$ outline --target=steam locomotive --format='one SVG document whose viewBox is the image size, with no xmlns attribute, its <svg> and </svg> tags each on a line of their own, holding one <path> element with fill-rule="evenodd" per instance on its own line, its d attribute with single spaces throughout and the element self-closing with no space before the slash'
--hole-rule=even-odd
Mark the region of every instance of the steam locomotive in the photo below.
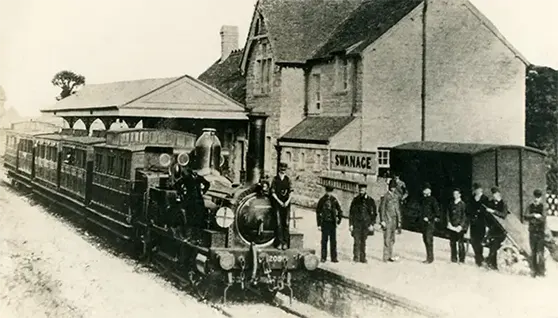
<svg viewBox="0 0 558 318">
<path fill-rule="evenodd" d="M 316 270 L 319 262 L 314 250 L 303 249 L 303 234 L 292 230 L 289 249 L 280 250 L 273 247 L 276 221 L 268 194 L 269 185 L 262 177 L 263 167 L 265 116 L 252 115 L 250 119 L 249 141 L 247 159 L 247 182 L 238 186 L 220 174 L 219 170 L 224 160 L 221 154 L 221 144 L 214 129 L 205 128 L 199 138 L 189 133 L 169 130 L 136 129 L 96 132 L 91 137 L 85 131 L 65 130 L 58 132 L 19 132 L 15 126 L 7 132 L 4 167 L 12 184 L 28 188 L 41 197 L 74 212 L 80 217 L 134 249 L 137 256 L 161 267 L 181 280 L 190 282 L 202 296 L 206 296 L 210 286 L 222 286 L 224 302 L 230 287 L 250 288 L 270 297 L 285 289 L 292 296 L 291 282 L 293 272 Z"/>
</svg>

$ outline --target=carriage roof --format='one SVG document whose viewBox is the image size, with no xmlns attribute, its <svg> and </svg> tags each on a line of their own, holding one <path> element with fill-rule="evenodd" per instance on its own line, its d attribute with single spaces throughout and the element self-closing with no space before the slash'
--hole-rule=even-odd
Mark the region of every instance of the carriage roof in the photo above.
<svg viewBox="0 0 558 318">
<path fill-rule="evenodd" d="M 94 146 L 97 148 L 120 149 L 135 152 L 143 151 L 148 147 L 155 147 L 179 149 L 191 150 L 195 148 L 196 135 L 182 131 L 139 128 L 135 128 L 133 129 L 107 131 L 106 136 L 106 144 Z"/>
<path fill-rule="evenodd" d="M 38 136 L 38 139 L 41 139 L 51 141 L 55 141 L 59 142 L 75 144 L 90 145 L 101 144 L 105 142 L 105 138 L 88 136 L 80 136 L 60 134 L 46 134 Z"/>
</svg>

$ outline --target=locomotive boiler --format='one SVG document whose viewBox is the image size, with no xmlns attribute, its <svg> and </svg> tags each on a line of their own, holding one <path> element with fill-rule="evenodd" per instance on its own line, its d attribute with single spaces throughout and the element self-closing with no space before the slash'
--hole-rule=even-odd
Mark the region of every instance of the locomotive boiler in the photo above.
<svg viewBox="0 0 558 318">
<path fill-rule="evenodd" d="M 291 233 L 290 249 L 284 250 L 274 249 L 273 244 L 277 220 L 273 212 L 269 194 L 269 182 L 262 180 L 266 116 L 252 115 L 250 119 L 247 159 L 247 182 L 237 186 L 219 173 L 222 164 L 221 145 L 214 129 L 206 128 L 196 142 L 194 149 L 175 149 L 171 152 L 160 153 L 160 167 L 167 169 L 154 174 L 152 169 L 138 170 L 135 188 L 144 193 L 142 201 L 137 203 L 138 235 L 144 257 L 174 273 L 178 277 L 186 277 L 202 295 L 206 295 L 210 286 L 223 286 L 224 302 L 227 298 L 227 291 L 232 287 L 255 289 L 261 294 L 272 296 L 284 289 L 292 296 L 291 283 L 292 275 L 299 271 L 311 271 L 317 268 L 319 261 L 313 250 L 303 248 L 303 235 L 295 231 Z"/>
</svg>

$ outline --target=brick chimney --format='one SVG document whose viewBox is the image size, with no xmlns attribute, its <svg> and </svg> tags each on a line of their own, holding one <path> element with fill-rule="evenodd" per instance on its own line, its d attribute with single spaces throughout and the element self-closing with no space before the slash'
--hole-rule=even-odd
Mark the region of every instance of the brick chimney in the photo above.
<svg viewBox="0 0 558 318">
<path fill-rule="evenodd" d="M 225 25 L 221 27 L 220 36 L 221 34 L 221 57 L 220 61 L 221 63 L 226 60 L 232 51 L 238 49 L 238 26 L 233 26 Z"/>
</svg>

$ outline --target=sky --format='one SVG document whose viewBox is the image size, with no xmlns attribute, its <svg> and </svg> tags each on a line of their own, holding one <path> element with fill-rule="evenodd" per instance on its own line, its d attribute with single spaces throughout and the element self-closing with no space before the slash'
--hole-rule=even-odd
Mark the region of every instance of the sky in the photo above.
<svg viewBox="0 0 558 318">
<path fill-rule="evenodd" d="M 39 114 L 38 110 L 53 105 L 60 89 L 51 85 L 51 78 L 60 70 L 70 70 L 86 76 L 86 83 L 99 83 L 147 78 L 170 77 L 186 74 L 196 77 L 220 57 L 220 38 L 219 31 L 222 25 L 235 25 L 239 27 L 239 45 L 243 47 L 256 0 L 47 0 L 0 0 L 0 85 L 4 88 L 7 98 L 6 107 L 14 107 L 23 115 L 31 116 Z M 558 28 L 558 0 L 470 0 L 473 4 L 491 20 L 503 34 L 531 63 L 548 66 L 558 69 L 558 44 L 555 33 Z"/>
</svg>

